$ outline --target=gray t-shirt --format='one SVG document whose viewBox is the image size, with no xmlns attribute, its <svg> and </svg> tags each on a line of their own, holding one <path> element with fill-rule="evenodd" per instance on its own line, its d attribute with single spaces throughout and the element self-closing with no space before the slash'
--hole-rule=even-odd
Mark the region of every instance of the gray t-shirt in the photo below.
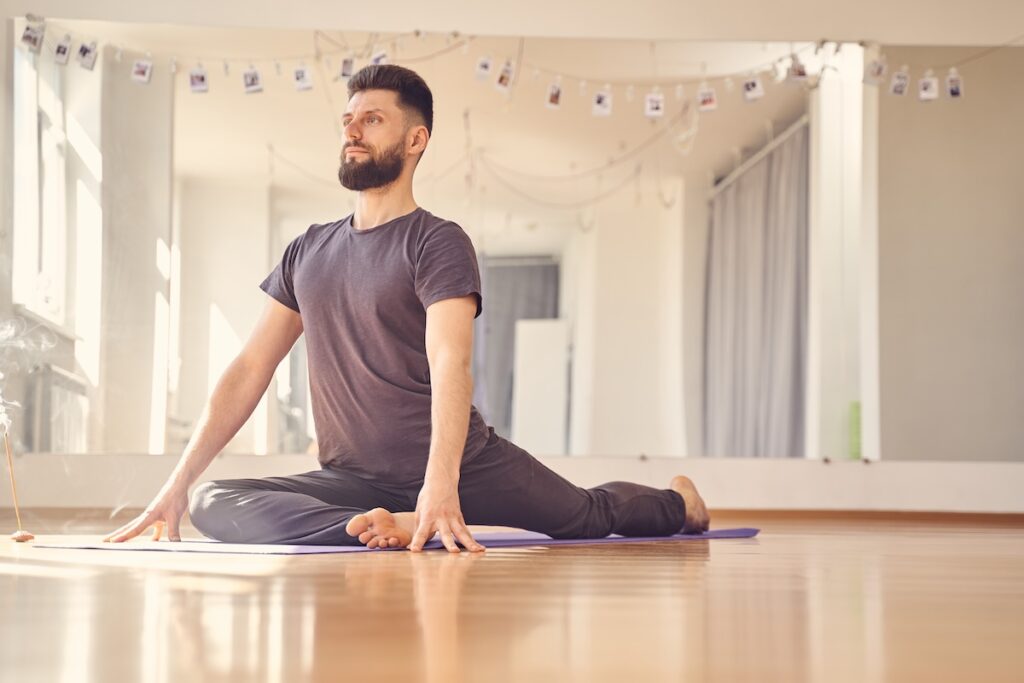
<svg viewBox="0 0 1024 683">
<path fill-rule="evenodd" d="M 354 230 L 351 215 L 337 222 L 313 226 L 286 246 L 282 261 L 259 286 L 270 296 L 301 314 L 306 340 L 312 405 L 321 465 L 348 469 L 373 479 L 399 485 L 421 483 L 428 458 L 431 430 L 431 386 L 425 343 L 426 307 L 439 300 L 476 294 L 478 317 L 482 309 L 480 276 L 472 241 L 459 225 L 419 209 L 370 229 Z M 491 432 L 476 408 L 472 406 L 463 463 L 476 456 L 488 441 Z"/>
</svg>

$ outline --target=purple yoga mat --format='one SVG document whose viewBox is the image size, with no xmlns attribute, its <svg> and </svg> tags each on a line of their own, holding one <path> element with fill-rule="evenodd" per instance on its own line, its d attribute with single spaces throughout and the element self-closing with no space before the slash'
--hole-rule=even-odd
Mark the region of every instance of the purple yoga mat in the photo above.
<svg viewBox="0 0 1024 683">
<path fill-rule="evenodd" d="M 105 543 L 92 541 L 72 540 L 62 540 L 59 536 L 40 539 L 31 546 L 39 548 L 90 549 L 134 551 L 197 552 L 228 554 L 288 555 L 363 552 L 375 552 L 379 550 L 358 546 L 287 545 L 221 543 L 208 540 L 188 540 L 179 542 L 159 541 L 135 541 L 124 543 Z M 553 539 L 541 533 L 523 531 L 503 532 L 481 532 L 473 535 L 477 540 L 489 548 L 624 543 L 651 541 L 665 542 L 695 540 L 749 538 L 756 536 L 760 530 L 751 528 L 713 530 L 702 534 L 681 534 L 665 537 L 630 537 L 612 536 L 595 539 Z M 437 538 L 425 544 L 424 549 L 443 549 L 443 544 Z M 387 548 L 386 551 L 402 551 L 406 548 Z"/>
<path fill-rule="evenodd" d="M 759 529 L 751 528 L 739 528 L 735 529 L 721 529 L 709 531 L 702 534 L 679 534 L 671 536 L 645 537 L 626 537 L 614 535 L 596 539 L 553 539 L 544 534 L 529 531 L 480 533 L 474 534 L 474 538 L 487 547 L 511 547 L 541 545 L 547 546 L 562 545 L 579 545 L 660 541 L 675 541 L 754 537 L 759 533 Z M 436 538 L 425 545 L 425 549 L 443 548 L 441 541 Z"/>
</svg>

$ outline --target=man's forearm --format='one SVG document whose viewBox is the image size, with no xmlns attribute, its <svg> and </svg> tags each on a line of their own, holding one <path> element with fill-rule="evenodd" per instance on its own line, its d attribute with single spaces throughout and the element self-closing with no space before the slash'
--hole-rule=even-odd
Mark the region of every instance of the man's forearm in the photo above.
<svg viewBox="0 0 1024 683">
<path fill-rule="evenodd" d="M 254 369 L 240 358 L 236 358 L 223 373 L 208 400 L 194 432 L 170 478 L 174 484 L 188 487 L 196 481 L 212 460 L 239 430 L 251 414 L 269 385 L 273 373 Z"/>
<path fill-rule="evenodd" d="M 429 456 L 426 472 L 426 479 L 437 477 L 454 483 L 458 482 L 463 452 L 467 437 L 473 385 L 472 373 L 467 365 L 459 361 L 440 360 L 435 368 L 431 368 L 432 401 L 431 406 L 431 417 L 432 427 Z"/>
</svg>

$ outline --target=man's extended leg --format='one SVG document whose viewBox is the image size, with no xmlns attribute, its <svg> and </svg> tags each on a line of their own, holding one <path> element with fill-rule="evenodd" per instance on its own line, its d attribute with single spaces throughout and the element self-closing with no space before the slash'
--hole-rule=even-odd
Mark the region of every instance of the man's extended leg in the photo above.
<svg viewBox="0 0 1024 683">
<path fill-rule="evenodd" d="M 327 468 L 293 476 L 208 481 L 198 486 L 193 493 L 190 505 L 190 515 L 193 525 L 206 536 L 223 542 L 246 543 L 322 545 L 358 545 L 361 541 L 346 532 L 346 525 L 355 516 L 377 507 L 398 510 L 405 509 L 407 496 L 400 491 L 372 483 L 344 470 Z"/>
<path fill-rule="evenodd" d="M 694 506 L 689 516 L 682 492 L 670 489 L 658 489 L 628 482 L 611 482 L 588 490 L 574 485 L 545 466 L 523 449 L 502 438 L 493 436 L 484 450 L 463 466 L 460 478 L 459 493 L 464 517 L 467 523 L 511 526 L 544 533 L 556 538 L 599 538 L 613 533 L 628 536 L 662 536 L 681 532 L 686 525 L 688 531 L 701 531 L 707 528 L 706 512 L 695 488 L 690 499 Z M 673 481 L 673 487 L 691 485 Z"/>
</svg>

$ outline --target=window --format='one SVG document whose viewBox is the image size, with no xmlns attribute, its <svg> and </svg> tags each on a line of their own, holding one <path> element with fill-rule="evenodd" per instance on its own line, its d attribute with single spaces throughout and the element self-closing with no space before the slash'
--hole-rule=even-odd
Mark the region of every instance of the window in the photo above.
<svg viewBox="0 0 1024 683">
<path fill-rule="evenodd" d="M 65 160 L 66 143 L 62 97 L 63 69 L 49 58 L 34 55 L 16 47 L 14 51 L 14 223 L 12 296 L 15 303 L 60 327 L 68 327 L 67 306 L 67 277 L 69 260 Z"/>
</svg>

